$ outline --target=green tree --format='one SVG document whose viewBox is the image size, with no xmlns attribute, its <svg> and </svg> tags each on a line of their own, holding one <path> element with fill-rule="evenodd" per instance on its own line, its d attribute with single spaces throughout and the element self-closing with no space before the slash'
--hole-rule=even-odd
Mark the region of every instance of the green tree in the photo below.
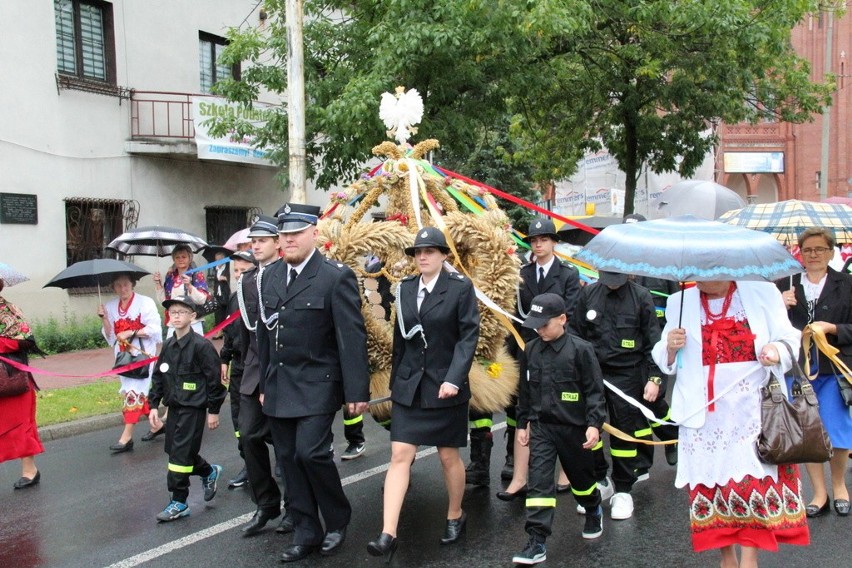
<svg viewBox="0 0 852 568">
<path fill-rule="evenodd" d="M 817 10 L 821 2 L 798 0 L 680 0 L 600 0 L 588 2 L 587 25 L 579 27 L 552 21 L 537 30 L 541 52 L 523 73 L 537 88 L 517 90 L 512 97 L 516 118 L 511 132 L 524 141 L 517 157 L 556 178 L 572 174 L 577 156 L 559 151 L 563 144 L 592 151 L 606 146 L 626 174 L 625 213 L 632 212 L 636 184 L 644 164 L 656 173 L 675 171 L 690 177 L 717 141 L 711 127 L 721 121 L 732 123 L 770 119 L 794 122 L 808 121 L 829 100 L 832 85 L 811 83 L 809 64 L 795 54 L 790 45 L 790 31 L 806 14 Z"/>
</svg>

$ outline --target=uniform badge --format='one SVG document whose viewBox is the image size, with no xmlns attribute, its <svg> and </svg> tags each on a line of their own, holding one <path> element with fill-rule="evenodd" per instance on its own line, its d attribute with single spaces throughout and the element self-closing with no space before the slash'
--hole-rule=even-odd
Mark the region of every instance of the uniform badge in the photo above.
<svg viewBox="0 0 852 568">
<path fill-rule="evenodd" d="M 542 226 L 541 222 L 537 222 L 535 226 L 535 228 L 541 228 Z"/>
<path fill-rule="evenodd" d="M 284 213 L 286 214 L 290 214 L 291 213 L 291 209 L 289 205 L 290 204 L 286 204 L 284 209 Z"/>
<path fill-rule="evenodd" d="M 420 235 L 422 239 L 428 237 L 428 233 L 429 232 L 425 231 Z"/>
<path fill-rule="evenodd" d="M 168 363 L 162 363 L 159 368 L 160 372 L 164 373 L 168 372 L 168 371 L 170 367 Z"/>
<path fill-rule="evenodd" d="M 586 318 L 590 321 L 596 319 L 598 313 L 594 310 L 588 310 L 586 314 Z"/>
</svg>

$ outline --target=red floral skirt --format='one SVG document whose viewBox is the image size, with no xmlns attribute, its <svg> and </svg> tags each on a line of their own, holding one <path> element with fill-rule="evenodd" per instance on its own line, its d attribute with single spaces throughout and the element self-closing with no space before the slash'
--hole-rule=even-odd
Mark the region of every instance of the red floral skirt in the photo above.
<svg viewBox="0 0 852 568">
<path fill-rule="evenodd" d="M 131 390 L 124 392 L 123 408 L 122 409 L 124 420 L 124 424 L 135 424 L 139 422 L 142 417 L 147 417 L 149 413 L 149 405 L 147 395 Z"/>
<path fill-rule="evenodd" d="M 710 487 L 699 485 L 689 491 L 691 508 L 690 515 L 693 548 L 697 552 L 738 544 L 777 552 L 778 544 L 809 545 L 809 533 L 801 493 L 799 473 L 796 465 L 778 465 L 778 482 L 773 481 L 771 477 L 759 479 L 747 475 L 741 482 L 730 481 L 726 485 Z"/>
<path fill-rule="evenodd" d="M 36 422 L 36 390 L 32 387 L 28 392 L 12 397 L 0 397 L 0 462 L 32 456 L 45 452 L 39 437 Z"/>
</svg>

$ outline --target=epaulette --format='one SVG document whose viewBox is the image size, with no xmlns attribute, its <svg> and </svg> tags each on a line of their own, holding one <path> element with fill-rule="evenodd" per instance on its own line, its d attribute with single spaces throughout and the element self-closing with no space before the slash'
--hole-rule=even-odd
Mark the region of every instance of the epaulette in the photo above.
<svg viewBox="0 0 852 568">
<path fill-rule="evenodd" d="M 338 271 L 343 270 L 346 265 L 338 261 L 333 259 L 325 258 L 325 263 L 330 265 L 337 269 Z"/>
<path fill-rule="evenodd" d="M 449 275 L 451 279 L 455 279 L 459 281 L 465 281 L 466 277 L 460 273 L 454 272 L 453 272 L 449 274 Z"/>
<path fill-rule="evenodd" d="M 402 278 L 401 281 L 408 281 L 419 277 L 419 275 L 417 274 L 412 274 L 414 275 L 409 275 Z"/>
<path fill-rule="evenodd" d="M 577 270 L 576 266 L 560 258 L 557 258 L 561 266 L 572 269 Z"/>
</svg>

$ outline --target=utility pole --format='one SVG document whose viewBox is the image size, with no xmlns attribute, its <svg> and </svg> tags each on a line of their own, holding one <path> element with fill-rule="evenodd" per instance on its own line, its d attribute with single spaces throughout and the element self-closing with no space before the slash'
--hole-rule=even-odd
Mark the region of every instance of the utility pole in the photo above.
<svg viewBox="0 0 852 568">
<path fill-rule="evenodd" d="M 306 203 L 306 161 L 305 116 L 304 60 L 303 37 L 303 0 L 287 0 L 286 9 L 286 25 L 288 45 L 288 109 L 289 187 L 290 191 L 289 200 L 299 203 Z"/>
<path fill-rule="evenodd" d="M 819 183 L 819 198 L 821 202 L 828 197 L 829 167 L 831 116 L 831 102 L 823 107 L 822 120 L 821 157 Z M 833 6 L 827 5 L 824 8 L 826 32 L 825 41 L 824 68 L 824 76 L 828 76 L 832 72 L 833 48 Z"/>
</svg>

